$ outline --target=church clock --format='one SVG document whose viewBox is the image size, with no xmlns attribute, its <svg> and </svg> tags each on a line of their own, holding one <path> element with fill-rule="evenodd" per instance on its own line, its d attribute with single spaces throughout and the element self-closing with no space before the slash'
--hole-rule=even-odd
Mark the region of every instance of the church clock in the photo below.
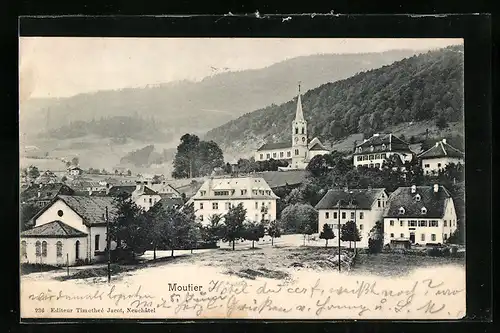
<svg viewBox="0 0 500 333">
<path fill-rule="evenodd" d="M 298 141 L 298 137 L 295 137 L 295 141 L 297 144 Z"/>
</svg>

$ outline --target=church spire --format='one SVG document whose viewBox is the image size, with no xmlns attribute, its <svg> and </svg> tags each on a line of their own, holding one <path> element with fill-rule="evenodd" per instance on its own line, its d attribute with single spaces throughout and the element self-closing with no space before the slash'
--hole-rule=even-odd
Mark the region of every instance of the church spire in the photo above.
<svg viewBox="0 0 500 333">
<path fill-rule="evenodd" d="M 299 80 L 298 87 L 298 95 L 296 112 L 295 121 L 304 121 L 303 113 L 302 108 L 301 98 L 300 87 L 301 82 Z"/>
</svg>

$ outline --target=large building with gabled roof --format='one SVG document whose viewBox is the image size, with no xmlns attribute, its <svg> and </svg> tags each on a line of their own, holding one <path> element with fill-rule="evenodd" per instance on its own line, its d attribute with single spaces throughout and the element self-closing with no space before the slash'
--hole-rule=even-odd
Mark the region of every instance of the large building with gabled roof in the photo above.
<svg viewBox="0 0 500 333">
<path fill-rule="evenodd" d="M 422 165 L 423 172 L 427 175 L 431 174 L 435 174 L 445 169 L 448 164 L 460 164 L 464 165 L 464 160 L 465 154 L 459 150 L 453 147 L 445 141 L 447 139 L 443 139 L 440 141 L 436 142 L 434 146 L 418 155 Z"/>
<path fill-rule="evenodd" d="M 259 147 L 255 153 L 255 161 L 264 161 L 272 159 L 277 160 L 286 160 L 289 164 L 288 169 L 302 170 L 306 168 L 309 162 L 314 156 L 328 154 L 330 152 L 321 142 L 318 138 L 314 138 L 310 141 L 308 140 L 307 123 L 304 117 L 303 113 L 300 90 L 300 83 L 299 86 L 299 93 L 297 99 L 297 105 L 295 117 L 292 123 L 292 139 L 290 142 L 270 143 L 266 143 Z"/>
<path fill-rule="evenodd" d="M 389 158 L 394 155 L 398 158 L 398 162 L 402 164 L 409 162 L 413 159 L 413 153 L 410 149 L 408 143 L 391 133 L 377 133 L 368 139 L 366 139 L 355 147 L 353 154 L 354 167 L 363 166 L 374 168 L 381 168 L 384 162 Z"/>
</svg>

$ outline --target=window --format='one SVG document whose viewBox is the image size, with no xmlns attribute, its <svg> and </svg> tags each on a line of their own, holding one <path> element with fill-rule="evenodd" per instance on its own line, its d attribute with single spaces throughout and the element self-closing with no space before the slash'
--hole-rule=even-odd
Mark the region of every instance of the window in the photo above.
<svg viewBox="0 0 500 333">
<path fill-rule="evenodd" d="M 276 153 L 275 152 L 272 154 L 274 159 L 275 157 L 276 159 Z"/>
<path fill-rule="evenodd" d="M 429 168 L 429 164 L 424 164 L 424 168 Z"/>
<path fill-rule="evenodd" d="M 415 195 L 415 200 L 418 201 L 422 200 L 421 199 L 421 196 L 418 194 Z"/>
<path fill-rule="evenodd" d="M 443 237 L 444 240 L 446 241 L 448 237 L 447 238 L 447 234 L 444 234 Z"/>
<path fill-rule="evenodd" d="M 298 128 L 295 128 L 295 134 L 298 134 Z"/>
<path fill-rule="evenodd" d="M 200 203 L 199 206 L 201 208 L 198 208 L 202 210 L 204 206 L 203 207 L 203 203 Z"/>
<path fill-rule="evenodd" d="M 390 236 L 392 238 L 394 238 L 394 233 L 391 233 Z"/>
<path fill-rule="evenodd" d="M 436 234 L 431 234 L 431 241 L 436 241 Z"/>
<path fill-rule="evenodd" d="M 230 202 L 226 202 L 225 205 L 225 209 L 228 210 L 231 208 L 231 203 Z"/>
<path fill-rule="evenodd" d="M 213 202 L 212 205 L 212 209 L 214 210 L 218 210 L 218 202 Z"/>
<path fill-rule="evenodd" d="M 152 198 L 149 198 L 149 204 L 152 204 Z"/>
<path fill-rule="evenodd" d="M 404 238 L 404 233 L 401 233 L 400 236 L 400 238 Z"/>
<path fill-rule="evenodd" d="M 63 212 L 62 210 L 58 210 L 57 215 L 60 217 L 62 217 L 64 213 Z"/>
<path fill-rule="evenodd" d="M 425 240 L 425 234 L 421 234 L 421 241 L 424 242 Z"/>
<path fill-rule="evenodd" d="M 362 156 L 357 156 L 357 161 L 362 161 Z"/>
<path fill-rule="evenodd" d="M 48 242 L 44 241 L 42 243 L 42 255 L 43 257 L 47 257 L 47 243 Z"/>
<path fill-rule="evenodd" d="M 338 218 L 337 212 L 334 212 L 333 214 L 333 218 L 336 219 Z"/>
<path fill-rule="evenodd" d="M 26 258 L 27 256 L 27 245 L 26 241 L 22 241 L 21 244 L 21 256 Z"/>
<path fill-rule="evenodd" d="M 421 227 L 427 227 L 427 220 L 419 220 L 418 222 L 418 226 Z"/>
<path fill-rule="evenodd" d="M 227 196 L 229 195 L 229 191 L 214 191 L 214 195 L 217 196 Z"/>
<path fill-rule="evenodd" d="M 399 210 L 399 214 L 401 214 L 401 215 L 405 213 L 405 209 L 402 207 L 400 207 Z"/>
<path fill-rule="evenodd" d="M 329 219 L 329 214 L 330 216 L 329 212 L 325 212 L 325 218 L 328 219 Z"/>
<path fill-rule="evenodd" d="M 375 159 L 380 159 L 380 154 L 376 154 L 375 157 Z"/>
<path fill-rule="evenodd" d="M 284 156 L 284 152 L 280 152 L 280 158 L 283 158 Z"/>
<path fill-rule="evenodd" d="M 359 217 L 359 219 L 364 219 L 364 212 L 360 212 Z"/>
<path fill-rule="evenodd" d="M 430 221 L 429 222 L 429 226 L 432 227 L 438 227 L 439 225 L 437 220 L 432 220 Z"/>
<path fill-rule="evenodd" d="M 360 147 L 358 147 L 358 152 L 361 153 L 362 152 L 362 148 Z"/>
<path fill-rule="evenodd" d="M 346 212 L 342 212 L 342 219 L 345 219 L 346 217 Z"/>
<path fill-rule="evenodd" d="M 96 235 L 95 236 L 95 251 L 99 251 L 99 247 L 100 235 L 98 234 Z"/>
<path fill-rule="evenodd" d="M 377 201 L 377 205 L 380 209 L 381 205 L 381 202 L 379 198 Z"/>
<path fill-rule="evenodd" d="M 368 155 L 364 155 L 363 157 L 363 161 L 369 160 L 368 159 Z"/>
<path fill-rule="evenodd" d="M 59 240 L 56 244 L 56 253 L 57 257 L 62 257 L 62 242 L 60 241 Z"/>
<path fill-rule="evenodd" d="M 394 220 L 390 220 L 390 226 L 394 226 Z"/>
<path fill-rule="evenodd" d="M 417 220 L 409 220 L 408 223 L 408 227 L 416 227 L 417 225 Z"/>
<path fill-rule="evenodd" d="M 447 227 L 447 220 L 444 220 L 444 227 Z"/>
<path fill-rule="evenodd" d="M 375 168 L 380 168 L 380 163 L 375 163 Z"/>
<path fill-rule="evenodd" d="M 403 227 L 404 225 L 404 220 L 400 220 L 400 227 Z"/>
<path fill-rule="evenodd" d="M 382 159 L 385 159 L 386 157 L 386 153 L 382 153 L 381 156 Z M 384 147 L 383 149 L 385 149 Z"/>
<path fill-rule="evenodd" d="M 305 130 L 303 126 L 302 129 L 301 133 L 304 134 L 305 132 Z"/>
<path fill-rule="evenodd" d="M 40 241 L 37 241 L 35 244 L 35 251 L 36 257 L 40 257 L 41 255 L 41 245 Z"/>
<path fill-rule="evenodd" d="M 373 168 L 374 166 L 373 162 L 372 164 L 371 162 L 369 165 L 369 168 Z"/>
<path fill-rule="evenodd" d="M 369 160 L 373 160 L 374 159 L 374 155 L 369 155 Z"/>
<path fill-rule="evenodd" d="M 200 191 L 201 196 L 204 196 L 206 193 L 206 191 Z"/>
<path fill-rule="evenodd" d="M 383 143 L 381 147 L 383 151 L 384 150 L 386 149 L 386 145 L 384 144 Z M 386 154 L 382 154 L 384 155 Z M 384 157 L 385 157 L 386 156 L 384 156 Z"/>
<path fill-rule="evenodd" d="M 147 202 L 147 198 L 144 198 L 144 202 L 146 203 Z"/>
<path fill-rule="evenodd" d="M 424 207 L 422 207 L 421 210 L 421 214 L 426 214 L 427 213 L 427 209 Z"/>
<path fill-rule="evenodd" d="M 360 224 L 359 227 L 360 230 L 363 230 L 363 224 Z"/>
<path fill-rule="evenodd" d="M 299 150 L 297 149 L 295 149 L 295 155 L 299 155 Z"/>
<path fill-rule="evenodd" d="M 351 220 L 354 220 L 355 218 L 355 213 L 353 212 L 351 212 L 350 215 Z"/>
<path fill-rule="evenodd" d="M 204 218 L 203 215 L 200 215 L 199 218 L 200 221 L 203 221 Z"/>
<path fill-rule="evenodd" d="M 262 161 L 263 158 L 263 154 L 260 154 L 260 158 Z"/>
<path fill-rule="evenodd" d="M 291 153 L 289 150 L 287 153 L 287 157 L 291 157 Z"/>
<path fill-rule="evenodd" d="M 270 159 L 270 155 L 268 152 L 266 155 L 267 160 L 268 159 Z"/>
<path fill-rule="evenodd" d="M 441 167 L 441 163 L 439 163 L 437 165 L 439 169 Z"/>
</svg>

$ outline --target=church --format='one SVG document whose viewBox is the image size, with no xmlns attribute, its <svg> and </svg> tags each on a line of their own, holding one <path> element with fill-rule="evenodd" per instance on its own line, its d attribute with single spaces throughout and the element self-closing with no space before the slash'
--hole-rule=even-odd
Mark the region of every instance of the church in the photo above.
<svg viewBox="0 0 500 333">
<path fill-rule="evenodd" d="M 304 118 L 301 100 L 300 87 L 299 83 L 299 90 L 295 118 L 292 123 L 292 138 L 291 142 L 272 143 L 267 143 L 258 148 L 255 154 L 255 161 L 263 161 L 272 159 L 277 160 L 284 160 L 288 162 L 288 167 L 279 169 L 283 170 L 302 170 L 306 168 L 309 162 L 314 156 L 328 154 L 331 152 L 316 137 L 309 141 L 307 130 L 307 122 Z"/>
</svg>

